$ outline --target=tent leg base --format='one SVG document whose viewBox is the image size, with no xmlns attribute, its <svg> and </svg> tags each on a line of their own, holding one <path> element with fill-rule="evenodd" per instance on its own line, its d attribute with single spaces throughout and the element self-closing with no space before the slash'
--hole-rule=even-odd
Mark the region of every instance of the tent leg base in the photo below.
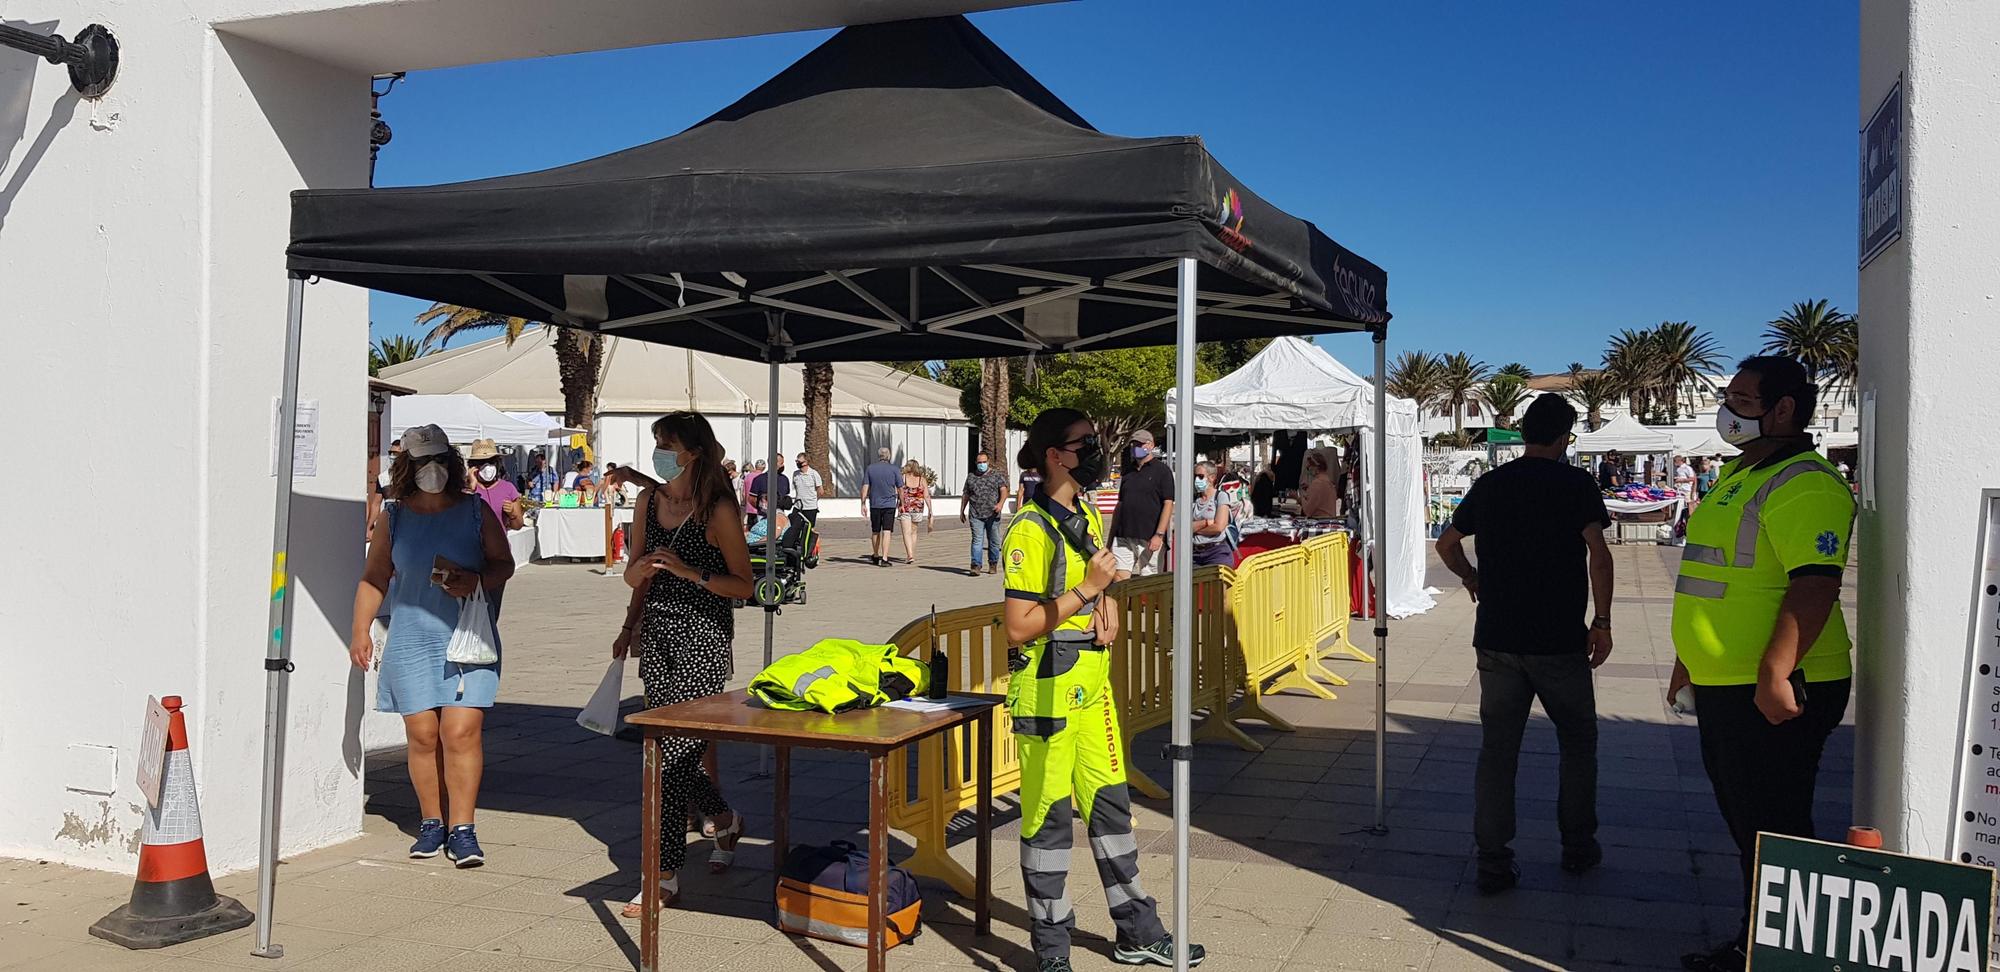
<svg viewBox="0 0 2000 972">
<path fill-rule="evenodd" d="M 1220 708 L 1209 712 L 1195 729 L 1192 736 L 1194 742 L 1211 741 L 1227 742 L 1246 752 L 1257 753 L 1264 751 L 1265 747 L 1245 733 Z"/>
</svg>

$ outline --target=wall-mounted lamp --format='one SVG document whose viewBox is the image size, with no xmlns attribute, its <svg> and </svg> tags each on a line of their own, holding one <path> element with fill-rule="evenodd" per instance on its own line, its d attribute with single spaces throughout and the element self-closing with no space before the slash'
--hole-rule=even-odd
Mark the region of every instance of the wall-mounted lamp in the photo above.
<svg viewBox="0 0 2000 972">
<path fill-rule="evenodd" d="M 74 41 L 65 41 L 59 34 L 41 35 L 0 22 L 0 45 L 38 55 L 52 63 L 67 64 L 72 85 L 84 97 L 93 99 L 102 95 L 116 78 L 119 56 L 118 42 L 108 29 L 98 24 L 88 25 L 77 34 Z"/>
<path fill-rule="evenodd" d="M 376 160 L 380 148 L 391 141 L 393 133 L 389 125 L 383 120 L 379 107 L 379 100 L 393 91 L 396 84 L 405 79 L 405 72 L 396 72 L 388 74 L 376 75 L 371 78 L 370 172 L 369 185 L 373 185 Z M 387 85 L 378 90 L 374 85 L 385 81 Z"/>
</svg>

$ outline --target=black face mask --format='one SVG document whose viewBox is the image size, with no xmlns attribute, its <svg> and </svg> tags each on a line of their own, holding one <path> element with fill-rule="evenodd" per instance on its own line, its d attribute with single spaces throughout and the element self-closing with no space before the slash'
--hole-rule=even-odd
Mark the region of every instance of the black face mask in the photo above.
<svg viewBox="0 0 2000 972">
<path fill-rule="evenodd" d="M 1106 457 L 1101 446 L 1093 443 L 1084 445 L 1075 452 L 1078 464 L 1067 471 L 1081 488 L 1088 489 L 1094 487 L 1102 478 L 1105 468 Z"/>
</svg>

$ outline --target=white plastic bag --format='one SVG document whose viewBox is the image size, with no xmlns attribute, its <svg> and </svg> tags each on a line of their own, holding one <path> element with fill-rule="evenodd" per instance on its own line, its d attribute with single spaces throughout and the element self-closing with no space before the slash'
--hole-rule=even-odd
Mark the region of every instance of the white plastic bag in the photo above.
<svg viewBox="0 0 2000 972">
<path fill-rule="evenodd" d="M 620 703 L 622 695 L 622 681 L 626 666 L 626 659 L 614 659 L 610 664 L 601 683 L 576 718 L 577 724 L 586 729 L 606 735 L 612 734 L 618 729 Z"/>
<path fill-rule="evenodd" d="M 489 665 L 497 663 L 499 659 L 491 613 L 482 587 L 475 586 L 471 595 L 463 599 L 460 615 L 447 648 L 446 657 L 448 662 L 464 665 Z"/>
</svg>

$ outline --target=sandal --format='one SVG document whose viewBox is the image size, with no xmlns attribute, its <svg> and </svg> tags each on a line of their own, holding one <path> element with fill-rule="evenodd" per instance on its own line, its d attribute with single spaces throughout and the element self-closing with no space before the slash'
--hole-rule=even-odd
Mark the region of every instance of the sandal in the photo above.
<svg viewBox="0 0 2000 972">
<path fill-rule="evenodd" d="M 728 827 L 716 830 L 714 837 L 716 846 L 709 860 L 710 873 L 721 874 L 728 870 L 736 857 L 736 845 L 743 832 L 743 818 L 741 812 L 732 812 L 732 822 Z"/>
<path fill-rule="evenodd" d="M 677 874 L 675 877 L 662 879 L 660 885 L 662 894 L 660 906 L 662 910 L 676 905 L 681 894 Z M 635 919 L 644 916 L 643 887 L 623 908 L 621 912 L 622 918 Z"/>
</svg>

